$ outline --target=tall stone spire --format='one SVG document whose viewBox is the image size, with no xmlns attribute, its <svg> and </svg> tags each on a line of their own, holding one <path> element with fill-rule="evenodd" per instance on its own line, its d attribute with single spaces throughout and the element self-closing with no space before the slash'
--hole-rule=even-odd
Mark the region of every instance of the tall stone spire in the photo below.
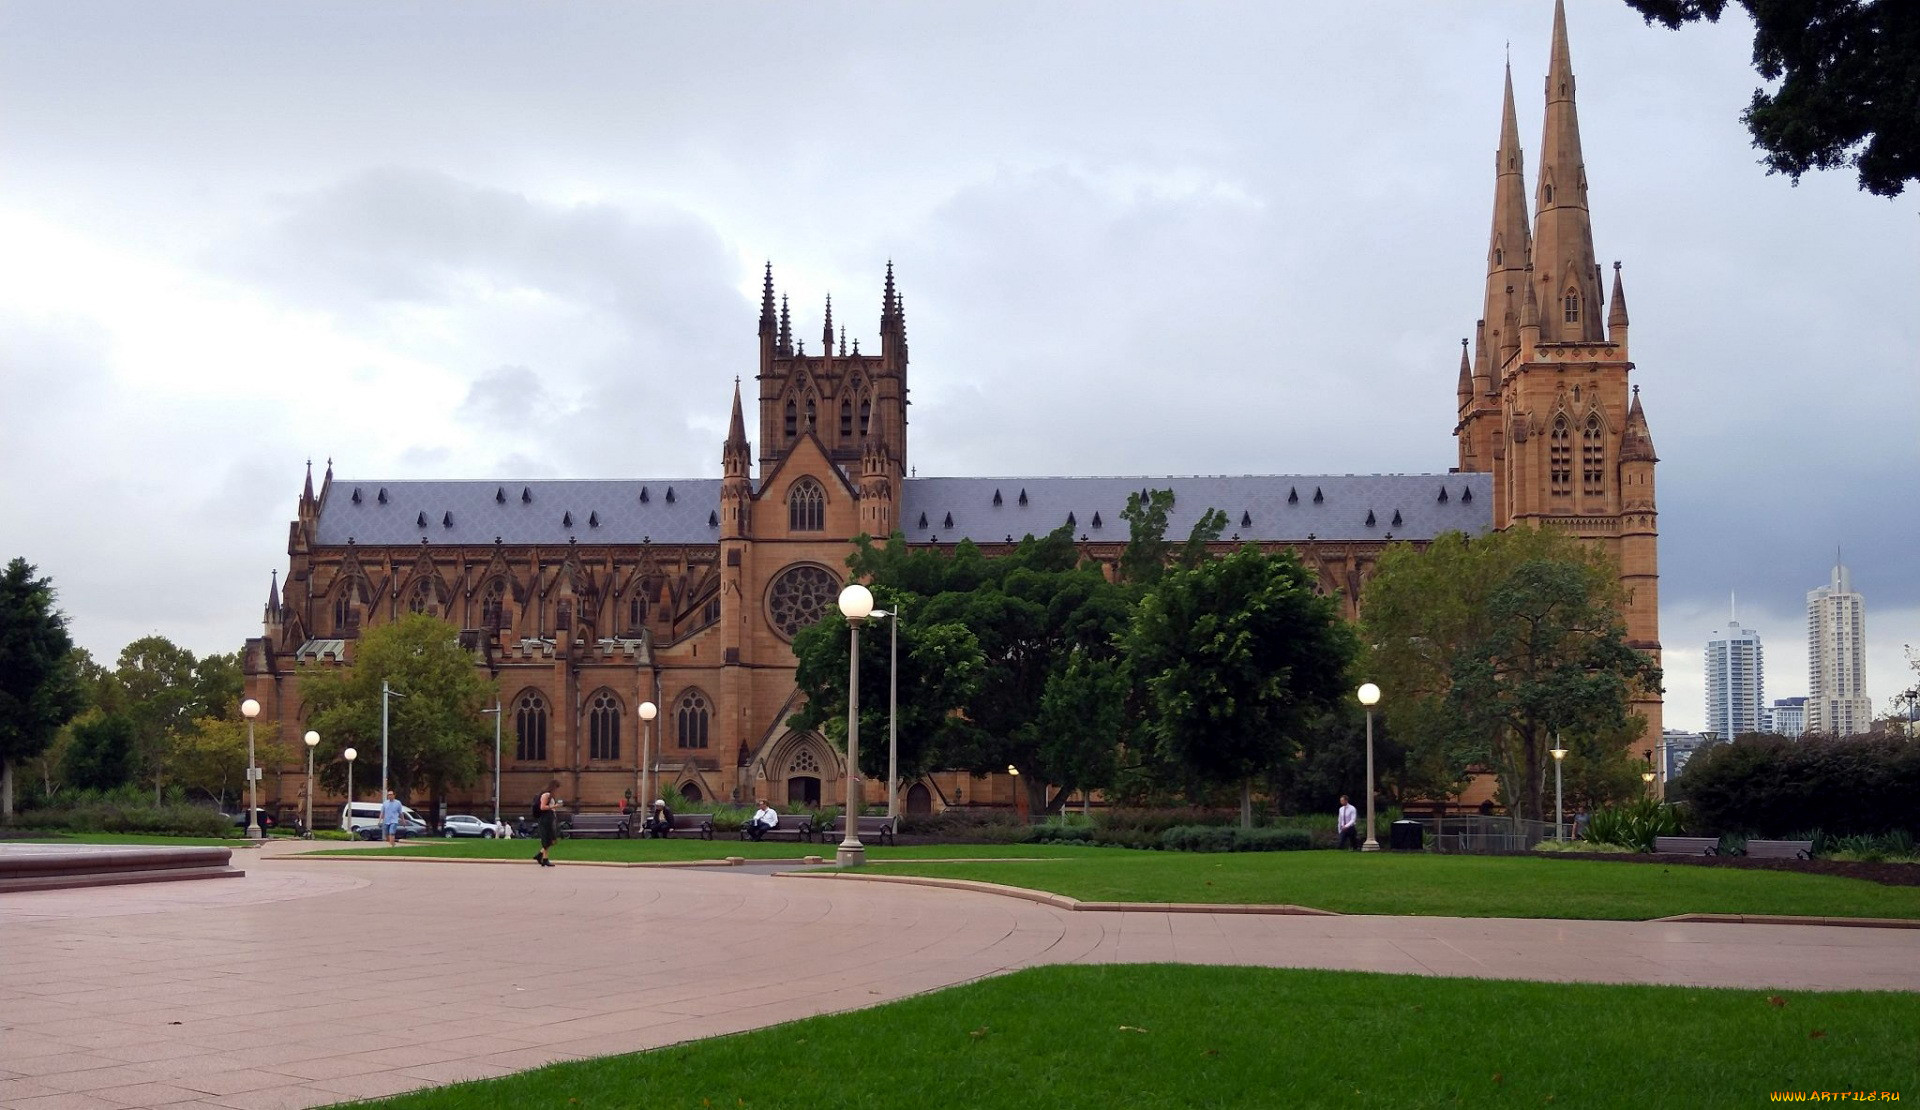
<svg viewBox="0 0 1920 1110">
<path fill-rule="evenodd" d="M 1621 264 L 1616 260 L 1613 264 L 1614 275 L 1610 299 L 1611 303 L 1608 316 L 1608 338 L 1611 343 L 1625 347 L 1628 335 L 1629 321 L 1621 274 Z"/>
<path fill-rule="evenodd" d="M 1472 374 L 1468 351 L 1468 339 L 1462 338 L 1462 348 L 1458 375 L 1457 394 L 1460 407 L 1464 409 L 1471 403 L 1473 393 Z"/>
<path fill-rule="evenodd" d="M 1533 242 L 1528 219 L 1524 157 L 1519 138 L 1510 66 L 1506 70 L 1500 141 L 1496 157 L 1496 188 L 1487 259 L 1487 279 L 1482 317 L 1486 325 L 1487 362 L 1491 365 L 1486 389 L 1491 390 L 1500 378 L 1499 368 L 1519 347 L 1519 316 L 1523 291 L 1529 278 Z"/>
<path fill-rule="evenodd" d="M 777 352 L 783 357 L 791 357 L 793 353 L 793 341 L 790 323 L 790 316 L 787 296 L 783 293 L 781 297 L 777 344 Z"/>
<path fill-rule="evenodd" d="M 763 294 L 759 326 L 760 335 L 769 335 L 775 331 L 776 323 L 774 309 L 774 291 L 770 259 L 766 264 L 763 285 Z"/>
<path fill-rule="evenodd" d="M 1635 386 L 1622 437 L 1621 458 L 1623 462 L 1658 462 L 1639 394 L 1639 388 Z"/>
<path fill-rule="evenodd" d="M 1556 0 L 1550 64 L 1545 86 L 1546 99 L 1534 234 L 1534 271 L 1541 301 L 1541 338 L 1543 342 L 1598 342 L 1603 340 L 1599 309 L 1602 302 L 1599 273 L 1593 246 L 1587 184 L 1577 119 L 1575 78 L 1571 66 L 1563 0 Z"/>
<path fill-rule="evenodd" d="M 829 292 L 826 298 L 825 319 L 822 344 L 824 354 L 829 358 L 833 355 L 834 343 L 834 331 L 831 296 Z"/>
</svg>

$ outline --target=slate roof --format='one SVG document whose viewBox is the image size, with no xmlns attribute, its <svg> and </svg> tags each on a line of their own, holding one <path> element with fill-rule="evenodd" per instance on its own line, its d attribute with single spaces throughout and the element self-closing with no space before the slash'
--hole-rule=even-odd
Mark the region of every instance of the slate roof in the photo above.
<svg viewBox="0 0 1920 1110">
<path fill-rule="evenodd" d="M 1229 517 L 1221 538 L 1237 535 L 1244 541 L 1366 540 L 1426 540 L 1451 529 L 1478 535 L 1492 525 L 1492 476 L 1487 474 L 1297 475 L 1188 477 L 1071 477 L 933 478 L 908 480 L 903 494 L 902 530 L 909 542 L 969 538 L 982 543 L 1047 533 L 1075 517 L 1074 536 L 1125 542 L 1129 530 L 1121 515 L 1129 494 L 1146 489 L 1171 489 L 1175 496 L 1165 536 L 1175 542 L 1184 540 L 1205 509 L 1219 508 Z"/>
<path fill-rule="evenodd" d="M 912 478 L 905 481 L 900 525 L 909 541 L 992 543 L 1050 532 L 1074 514 L 1076 536 L 1124 542 L 1128 528 L 1121 516 L 1128 494 L 1149 488 L 1175 491 L 1166 536 L 1181 541 L 1206 508 L 1220 508 L 1229 515 L 1223 537 L 1254 541 L 1429 539 L 1444 531 L 1486 532 L 1492 525 L 1492 479 L 1489 474 L 1301 475 L 1185 477 L 1096 477 Z M 719 478 L 670 480 L 392 481 L 335 480 L 320 511 L 316 538 L 321 545 L 417 545 L 424 539 L 436 544 L 563 544 L 571 540 L 599 544 L 702 544 L 718 542 Z"/>
</svg>

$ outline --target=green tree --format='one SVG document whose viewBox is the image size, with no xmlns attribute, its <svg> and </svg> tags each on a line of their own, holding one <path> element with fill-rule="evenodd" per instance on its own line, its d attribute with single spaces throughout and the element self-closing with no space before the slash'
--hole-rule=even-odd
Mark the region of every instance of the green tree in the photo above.
<svg viewBox="0 0 1920 1110">
<path fill-rule="evenodd" d="M 14 768 L 19 762 L 38 756 L 52 744 L 58 731 L 86 705 L 64 616 L 58 610 L 50 579 L 36 577 L 35 568 L 16 556 L 0 576 L 0 816 L 12 817 L 14 796 Z"/>
<path fill-rule="evenodd" d="M 1785 173 L 1795 182 L 1808 171 L 1850 167 L 1857 171 L 1860 189 L 1893 198 L 1920 175 L 1920 4 L 1904 0 L 1738 0 L 1755 24 L 1753 64 L 1763 80 L 1780 83 L 1774 93 L 1756 89 L 1742 117 L 1770 173 Z M 1658 22 L 1671 29 L 1699 20 L 1718 22 L 1728 0 L 1626 0 L 1649 23 Z"/>
<path fill-rule="evenodd" d="M 1603 553 L 1551 529 L 1518 528 L 1470 539 L 1456 532 L 1440 536 L 1424 551 L 1396 544 L 1383 554 L 1362 598 L 1362 634 L 1370 649 L 1365 672 L 1383 688 L 1382 710 L 1409 752 L 1409 771 L 1446 780 L 1446 789 L 1457 789 L 1474 767 L 1496 772 L 1505 800 L 1519 816 L 1539 819 L 1554 736 L 1625 734 L 1637 727 L 1629 705 L 1636 692 L 1659 689 L 1660 673 L 1649 657 L 1626 646 L 1619 611 L 1621 593 L 1615 568 Z"/>
<path fill-rule="evenodd" d="M 978 641 L 966 626 L 924 618 L 922 599 L 885 586 L 875 585 L 877 608 L 900 613 L 897 740 L 901 781 L 910 781 L 936 768 L 954 737 L 969 727 L 960 711 L 978 691 L 982 662 Z M 833 608 L 821 620 L 797 633 L 792 646 L 797 659 L 796 686 L 807 695 L 805 703 L 787 722 L 794 730 L 818 730 L 845 750 L 850 631 L 846 620 Z M 868 621 L 861 638 L 861 771 L 871 777 L 885 777 L 888 760 L 889 673 L 892 631 L 883 620 Z"/>
<path fill-rule="evenodd" d="M 1131 492 L 1121 518 L 1129 524 L 1129 541 L 1119 560 L 1118 573 L 1123 581 L 1149 586 L 1158 581 L 1168 565 L 1169 553 L 1165 534 L 1174 499 L 1172 490 L 1145 490 L 1146 498 Z"/>
<path fill-rule="evenodd" d="M 1121 745 L 1136 735 L 1128 700 L 1135 686 L 1124 659 L 1093 657 L 1077 651 L 1070 655 L 1065 668 L 1050 677 L 1042 696 L 1039 719 L 1042 743 L 1037 762 L 1060 782 L 1077 784 L 1081 790 L 1108 789 L 1116 782 Z"/>
<path fill-rule="evenodd" d="M 106 714 L 92 717 L 75 724 L 64 755 L 63 776 L 67 786 L 85 790 L 110 790 L 128 783 L 133 777 L 136 757 L 137 731 L 131 719 L 121 714 Z"/>
<path fill-rule="evenodd" d="M 321 671 L 304 679 L 301 692 L 310 712 L 308 725 L 323 737 L 319 750 L 322 780 L 335 789 L 344 788 L 345 770 L 337 756 L 348 745 L 358 748 L 363 759 L 361 782 L 376 782 L 381 738 L 381 686 L 385 680 L 399 697 L 391 699 L 388 758 L 390 786 L 403 798 L 414 798 L 424 790 L 436 812 L 449 787 L 470 785 L 490 763 L 493 728 L 479 712 L 495 699 L 495 687 L 477 673 L 473 654 L 460 646 L 458 628 L 426 614 L 412 614 L 368 630 L 359 638 L 351 667 Z"/>
<path fill-rule="evenodd" d="M 111 680 L 118 693 L 111 711 L 125 716 L 133 730 L 134 771 L 139 777 L 152 782 L 158 804 L 173 741 L 196 715 L 198 696 L 195 671 L 198 661 L 192 652 L 157 634 L 132 641 L 121 650 Z"/>
<path fill-rule="evenodd" d="M 244 720 L 230 712 L 224 715 L 200 717 L 191 722 L 174 740 L 170 762 L 172 779 L 176 784 L 189 790 L 204 792 L 225 804 L 236 801 L 244 791 L 247 760 L 247 735 Z M 273 766 L 272 756 L 279 754 L 277 743 L 268 743 L 269 751 L 256 751 L 256 757 L 263 766 Z"/>
<path fill-rule="evenodd" d="M 1153 734 L 1168 754 L 1212 782 L 1241 784 L 1243 823 L 1251 823 L 1251 781 L 1295 754 L 1303 721 L 1330 708 L 1344 693 L 1356 645 L 1334 598 L 1316 595 L 1312 578 L 1292 552 L 1268 554 L 1249 544 L 1225 558 L 1170 570 L 1139 604 L 1126 642 L 1128 659 L 1151 693 Z"/>
<path fill-rule="evenodd" d="M 1270 795 L 1284 813 L 1332 813 L 1343 794 L 1364 800 L 1366 765 L 1365 713 L 1352 697 L 1342 696 L 1334 707 L 1303 722 L 1298 734 L 1299 750 L 1296 758 L 1280 760 L 1270 777 Z M 1381 795 L 1397 803 L 1413 796 L 1406 788 L 1407 749 L 1398 744 L 1385 721 L 1376 718 L 1374 735 L 1375 783 Z M 1346 685 L 1357 688 L 1357 682 L 1350 680 Z"/>
</svg>

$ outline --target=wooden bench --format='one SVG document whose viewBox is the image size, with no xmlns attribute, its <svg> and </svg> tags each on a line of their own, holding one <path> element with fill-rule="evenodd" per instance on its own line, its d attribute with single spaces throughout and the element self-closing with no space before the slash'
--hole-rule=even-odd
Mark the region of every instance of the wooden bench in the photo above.
<svg viewBox="0 0 1920 1110">
<path fill-rule="evenodd" d="M 1718 854 L 1718 838 L 1657 836 L 1654 842 L 1654 853 L 1661 854 L 1704 855 L 1710 856 Z"/>
<path fill-rule="evenodd" d="M 620 814 L 573 814 L 570 819 L 571 823 L 563 832 L 567 838 L 596 837 L 607 837 L 624 838 L 628 836 L 630 827 L 628 817 Z"/>
<path fill-rule="evenodd" d="M 1810 859 L 1813 845 L 1811 841 L 1769 840 L 1748 840 L 1745 846 L 1745 855 L 1750 858 Z"/>
<path fill-rule="evenodd" d="M 659 832 L 650 831 L 649 835 L 662 838 L 669 838 L 673 835 L 698 835 L 701 839 L 712 840 L 713 836 L 712 813 L 702 814 L 675 814 L 670 828 Z"/>
<path fill-rule="evenodd" d="M 762 832 L 761 840 L 778 840 L 811 841 L 814 831 L 809 817 L 803 817 L 796 819 L 783 819 L 784 823 Z M 749 834 L 748 827 L 743 824 L 739 831 L 739 839 L 750 842 L 753 838 Z"/>
<path fill-rule="evenodd" d="M 895 821 L 889 818 L 861 816 L 857 818 L 857 834 L 863 842 L 870 839 L 885 845 L 892 845 L 895 841 Z M 823 841 L 834 839 L 844 839 L 845 827 L 845 817 L 837 817 L 823 830 L 815 832 Z"/>
</svg>

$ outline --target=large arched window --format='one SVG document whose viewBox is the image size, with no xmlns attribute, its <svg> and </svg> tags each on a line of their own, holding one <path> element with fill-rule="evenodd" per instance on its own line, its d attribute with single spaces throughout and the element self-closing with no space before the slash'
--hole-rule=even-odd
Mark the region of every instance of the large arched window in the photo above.
<svg viewBox="0 0 1920 1110">
<path fill-rule="evenodd" d="M 817 432 L 817 407 L 815 399 L 809 395 L 805 402 L 805 429 L 810 432 Z"/>
<path fill-rule="evenodd" d="M 601 690 L 590 698 L 587 705 L 589 744 L 589 758 L 595 760 L 616 760 L 620 758 L 621 705 L 617 697 L 609 691 Z"/>
<path fill-rule="evenodd" d="M 859 410 L 859 429 L 862 436 L 869 434 L 870 421 L 872 405 L 870 400 L 862 399 Z"/>
<path fill-rule="evenodd" d="M 545 762 L 547 758 L 547 708 L 543 696 L 536 692 L 528 691 L 515 702 L 515 758 L 522 761 Z"/>
<path fill-rule="evenodd" d="M 677 705 L 675 714 L 677 746 L 682 749 L 706 749 L 709 745 L 710 720 L 712 711 L 710 702 L 703 692 L 694 689 L 684 692 Z"/>
<path fill-rule="evenodd" d="M 784 412 L 784 421 L 783 425 L 785 438 L 792 439 L 797 433 L 797 410 L 793 401 L 789 400 L 785 405 Z"/>
<path fill-rule="evenodd" d="M 1566 419 L 1563 415 L 1556 418 L 1550 436 L 1550 488 L 1552 494 L 1562 496 L 1570 494 L 1572 467 L 1571 438 Z"/>
<path fill-rule="evenodd" d="M 789 527 L 791 531 L 822 531 L 824 527 L 824 509 L 825 495 L 821 485 L 809 478 L 803 478 L 792 486 L 789 492 Z"/>
<path fill-rule="evenodd" d="M 335 598 L 333 606 L 333 627 L 336 636 L 343 636 L 352 630 L 352 608 L 349 588 L 342 588 Z"/>
<path fill-rule="evenodd" d="M 648 604 L 646 598 L 639 593 L 630 598 L 628 616 L 628 628 L 637 635 L 644 627 L 648 616 Z"/>
<path fill-rule="evenodd" d="M 416 582 L 408 596 L 408 609 L 414 613 L 426 613 L 430 615 L 437 615 L 436 603 L 437 599 L 432 579 L 423 577 Z"/>
<path fill-rule="evenodd" d="M 1577 323 L 1580 318 L 1580 297 L 1576 291 L 1569 291 L 1564 298 L 1564 313 L 1563 318 L 1565 323 Z"/>
<path fill-rule="evenodd" d="M 840 409 L 840 434 L 843 438 L 853 436 L 853 409 L 850 401 L 843 399 Z"/>
<path fill-rule="evenodd" d="M 1593 412 L 1588 418 L 1583 432 L 1582 455 L 1582 488 L 1584 494 L 1595 495 L 1604 493 L 1605 448 L 1604 431 L 1599 415 Z"/>
</svg>

